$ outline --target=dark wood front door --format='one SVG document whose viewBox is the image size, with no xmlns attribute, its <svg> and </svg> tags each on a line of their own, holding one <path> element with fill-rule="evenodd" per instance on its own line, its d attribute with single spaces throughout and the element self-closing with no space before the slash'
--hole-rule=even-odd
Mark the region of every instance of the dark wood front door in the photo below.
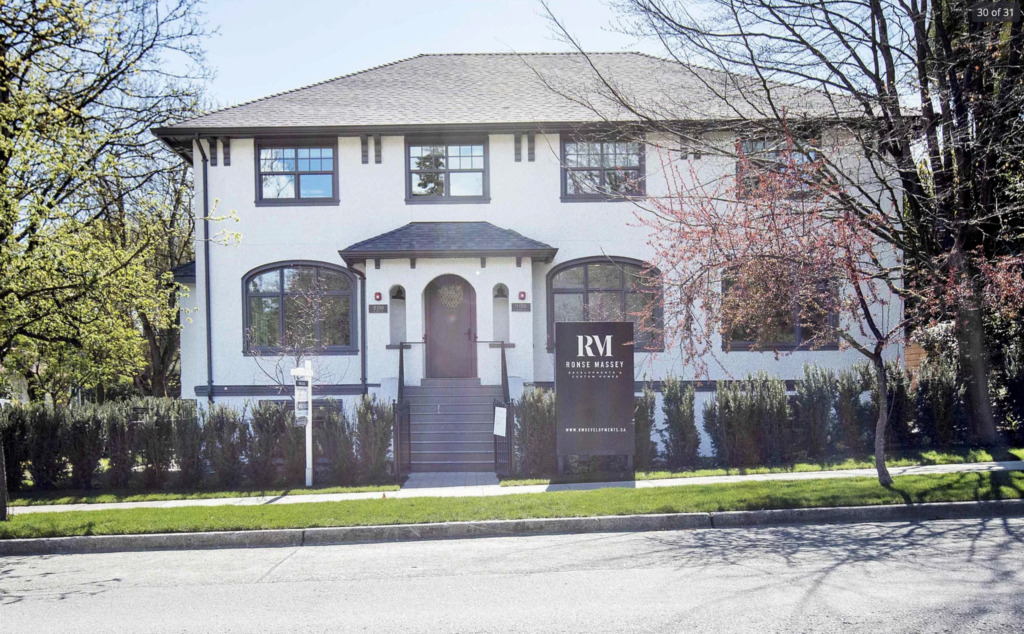
<svg viewBox="0 0 1024 634">
<path fill-rule="evenodd" d="M 432 378 L 471 378 L 476 376 L 476 300 L 474 288 L 463 278 L 453 275 L 444 275 L 433 280 L 426 289 L 426 350 L 427 377 Z"/>
</svg>

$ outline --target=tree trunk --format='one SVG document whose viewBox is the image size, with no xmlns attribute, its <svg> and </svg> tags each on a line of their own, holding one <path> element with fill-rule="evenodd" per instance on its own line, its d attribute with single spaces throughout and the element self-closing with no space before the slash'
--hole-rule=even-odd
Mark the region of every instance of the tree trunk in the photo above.
<svg viewBox="0 0 1024 634">
<path fill-rule="evenodd" d="M 964 308 L 957 317 L 957 338 L 960 364 L 966 385 L 966 396 L 973 438 L 975 442 L 989 447 L 998 445 L 1000 440 L 996 427 L 994 414 L 988 388 L 989 364 L 989 355 L 985 344 L 984 327 L 981 311 L 975 308 Z"/>
<path fill-rule="evenodd" d="M 3 447 L 3 436 L 0 432 L 0 521 L 7 521 L 7 506 L 8 500 L 6 476 L 6 469 L 4 452 Z"/>
<path fill-rule="evenodd" d="M 883 486 L 890 486 L 893 482 L 885 464 L 885 452 L 888 421 L 888 407 L 887 380 L 885 372 L 885 365 L 880 353 L 872 356 L 872 364 L 875 371 L 878 395 L 878 418 L 876 426 L 874 449 L 875 455 L 875 464 L 879 482 Z"/>
</svg>

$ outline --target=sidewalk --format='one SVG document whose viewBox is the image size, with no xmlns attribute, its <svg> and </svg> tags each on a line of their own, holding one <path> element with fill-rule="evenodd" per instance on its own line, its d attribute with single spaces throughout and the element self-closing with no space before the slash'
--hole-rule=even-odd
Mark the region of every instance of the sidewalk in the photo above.
<svg viewBox="0 0 1024 634">
<path fill-rule="evenodd" d="M 489 485 L 423 486 L 432 482 L 449 480 L 450 476 L 438 478 L 436 474 L 412 474 L 401 490 L 384 494 L 380 492 L 292 495 L 269 497 L 216 498 L 212 499 L 89 504 L 48 505 L 9 507 L 10 514 L 15 514 L 110 510 L 140 508 L 168 508 L 190 506 L 255 505 L 330 502 L 388 498 L 499 496 L 562 491 L 589 491 L 608 488 L 628 488 L 677 487 L 755 481 L 780 481 L 872 477 L 877 474 L 873 468 L 851 470 L 699 477 L 630 481 L 581 483 L 500 487 L 495 478 Z M 955 473 L 978 473 L 1004 471 L 1024 471 L 1024 461 L 1007 461 L 962 464 L 895 467 L 889 469 L 891 476 L 924 475 Z"/>
</svg>

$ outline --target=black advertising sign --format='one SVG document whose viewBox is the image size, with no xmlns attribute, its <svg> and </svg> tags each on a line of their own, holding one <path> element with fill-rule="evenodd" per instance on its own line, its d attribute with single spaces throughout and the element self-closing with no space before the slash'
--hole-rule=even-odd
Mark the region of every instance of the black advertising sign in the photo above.
<svg viewBox="0 0 1024 634">
<path fill-rule="evenodd" d="M 555 376 L 557 435 L 557 456 L 578 455 L 595 456 L 614 455 L 633 455 L 635 451 L 634 428 L 634 344 L 633 322 L 556 322 L 555 327 L 556 344 L 555 359 Z"/>
</svg>

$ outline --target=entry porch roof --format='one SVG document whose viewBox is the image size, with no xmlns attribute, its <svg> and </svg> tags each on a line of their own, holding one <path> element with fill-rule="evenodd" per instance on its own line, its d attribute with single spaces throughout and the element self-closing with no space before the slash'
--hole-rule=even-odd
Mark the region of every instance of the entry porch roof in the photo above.
<svg viewBox="0 0 1024 634">
<path fill-rule="evenodd" d="M 549 261 L 556 255 L 557 249 L 549 245 L 523 236 L 515 231 L 498 227 L 488 222 L 413 222 L 399 228 L 354 244 L 338 252 L 349 266 L 370 259 L 486 257 L 527 257 Z"/>
</svg>

